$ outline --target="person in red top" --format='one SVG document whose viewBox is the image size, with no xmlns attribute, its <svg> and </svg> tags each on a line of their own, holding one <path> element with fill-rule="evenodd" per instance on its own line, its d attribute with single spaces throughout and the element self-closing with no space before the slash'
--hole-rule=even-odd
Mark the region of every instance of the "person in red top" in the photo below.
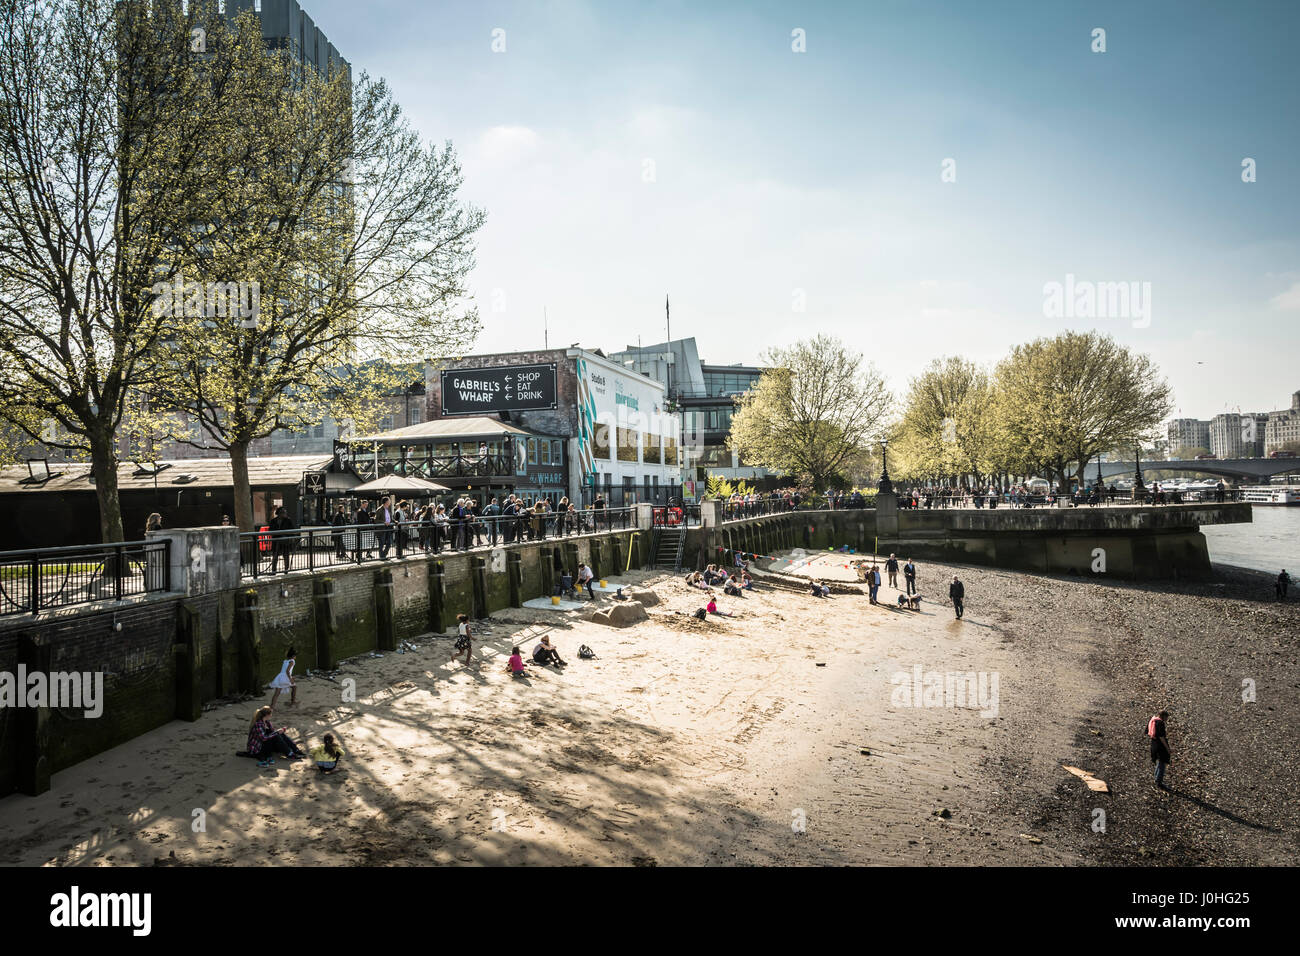
<svg viewBox="0 0 1300 956">
<path fill-rule="evenodd" d="M 508 669 L 512 676 L 516 678 L 522 678 L 527 676 L 526 667 L 522 659 L 520 647 L 515 646 L 511 657 L 509 658 Z"/>
</svg>

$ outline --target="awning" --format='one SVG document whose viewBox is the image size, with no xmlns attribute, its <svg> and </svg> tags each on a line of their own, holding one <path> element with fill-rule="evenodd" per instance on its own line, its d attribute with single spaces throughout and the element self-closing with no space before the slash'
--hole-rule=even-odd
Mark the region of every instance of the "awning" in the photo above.
<svg viewBox="0 0 1300 956">
<path fill-rule="evenodd" d="M 367 494 L 371 493 L 401 495 L 428 495 L 436 493 L 450 491 L 449 487 L 420 478 L 395 475 L 388 475 L 358 485 L 349 490 L 354 494 Z"/>
</svg>

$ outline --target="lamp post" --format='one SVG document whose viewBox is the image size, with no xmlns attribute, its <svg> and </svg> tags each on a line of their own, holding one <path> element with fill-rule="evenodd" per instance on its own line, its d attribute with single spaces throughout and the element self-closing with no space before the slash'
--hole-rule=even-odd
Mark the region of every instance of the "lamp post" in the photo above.
<svg viewBox="0 0 1300 956">
<path fill-rule="evenodd" d="M 1134 482 L 1133 495 L 1135 502 L 1141 497 L 1145 495 L 1145 488 L 1140 465 L 1140 445 L 1135 444 L 1135 478 Z"/>
<path fill-rule="evenodd" d="M 884 494 L 893 494 L 893 489 L 892 482 L 888 476 L 887 465 L 887 448 L 888 440 L 883 438 L 879 440 L 882 450 L 882 474 L 878 484 L 878 492 Z"/>
</svg>

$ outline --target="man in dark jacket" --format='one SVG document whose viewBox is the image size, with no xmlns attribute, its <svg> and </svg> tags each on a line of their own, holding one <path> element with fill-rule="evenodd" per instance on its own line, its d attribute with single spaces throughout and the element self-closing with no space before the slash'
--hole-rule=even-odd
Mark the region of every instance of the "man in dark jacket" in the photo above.
<svg viewBox="0 0 1300 956">
<path fill-rule="evenodd" d="M 1287 594 L 1291 578 L 1284 568 L 1277 577 L 1276 590 L 1277 596 L 1279 600 L 1286 600 Z"/>
<path fill-rule="evenodd" d="M 885 567 L 888 574 L 888 582 L 890 587 L 897 588 L 897 574 L 900 567 L 895 555 L 891 553 L 885 564 Z"/>
<path fill-rule="evenodd" d="M 331 518 L 330 523 L 333 529 L 331 535 L 336 557 L 342 559 L 347 557 L 344 541 L 345 533 L 343 529 L 347 525 L 348 521 L 343 505 L 339 504 L 335 513 Z"/>
<path fill-rule="evenodd" d="M 283 557 L 284 569 L 286 573 L 290 570 L 289 563 L 291 546 L 293 542 L 292 536 L 288 534 L 295 527 L 282 506 L 277 508 L 275 514 L 268 526 L 271 533 L 272 543 L 272 563 L 271 574 L 276 573 L 279 560 Z"/>
<path fill-rule="evenodd" d="M 907 595 L 916 595 L 916 567 L 912 560 L 909 558 L 903 568 L 906 590 Z"/>
<path fill-rule="evenodd" d="M 949 590 L 949 596 L 953 603 L 955 614 L 957 619 L 961 619 L 964 612 L 964 585 L 955 573 Z"/>
<path fill-rule="evenodd" d="M 1168 742 L 1166 727 L 1168 712 L 1163 710 L 1149 721 L 1148 732 L 1151 742 L 1151 758 L 1155 768 L 1155 780 L 1157 787 L 1164 789 L 1163 778 L 1166 769 L 1171 760 L 1171 754 Z"/>
</svg>

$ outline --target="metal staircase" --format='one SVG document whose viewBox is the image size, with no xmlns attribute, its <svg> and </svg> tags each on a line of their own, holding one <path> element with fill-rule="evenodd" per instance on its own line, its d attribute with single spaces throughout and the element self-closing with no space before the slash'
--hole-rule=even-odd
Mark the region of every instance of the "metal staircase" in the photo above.
<svg viewBox="0 0 1300 956">
<path fill-rule="evenodd" d="M 684 526 L 670 526 L 656 530 L 654 542 L 654 568 L 659 569 L 671 569 L 675 571 L 681 571 L 686 535 L 686 530 Z"/>
</svg>

